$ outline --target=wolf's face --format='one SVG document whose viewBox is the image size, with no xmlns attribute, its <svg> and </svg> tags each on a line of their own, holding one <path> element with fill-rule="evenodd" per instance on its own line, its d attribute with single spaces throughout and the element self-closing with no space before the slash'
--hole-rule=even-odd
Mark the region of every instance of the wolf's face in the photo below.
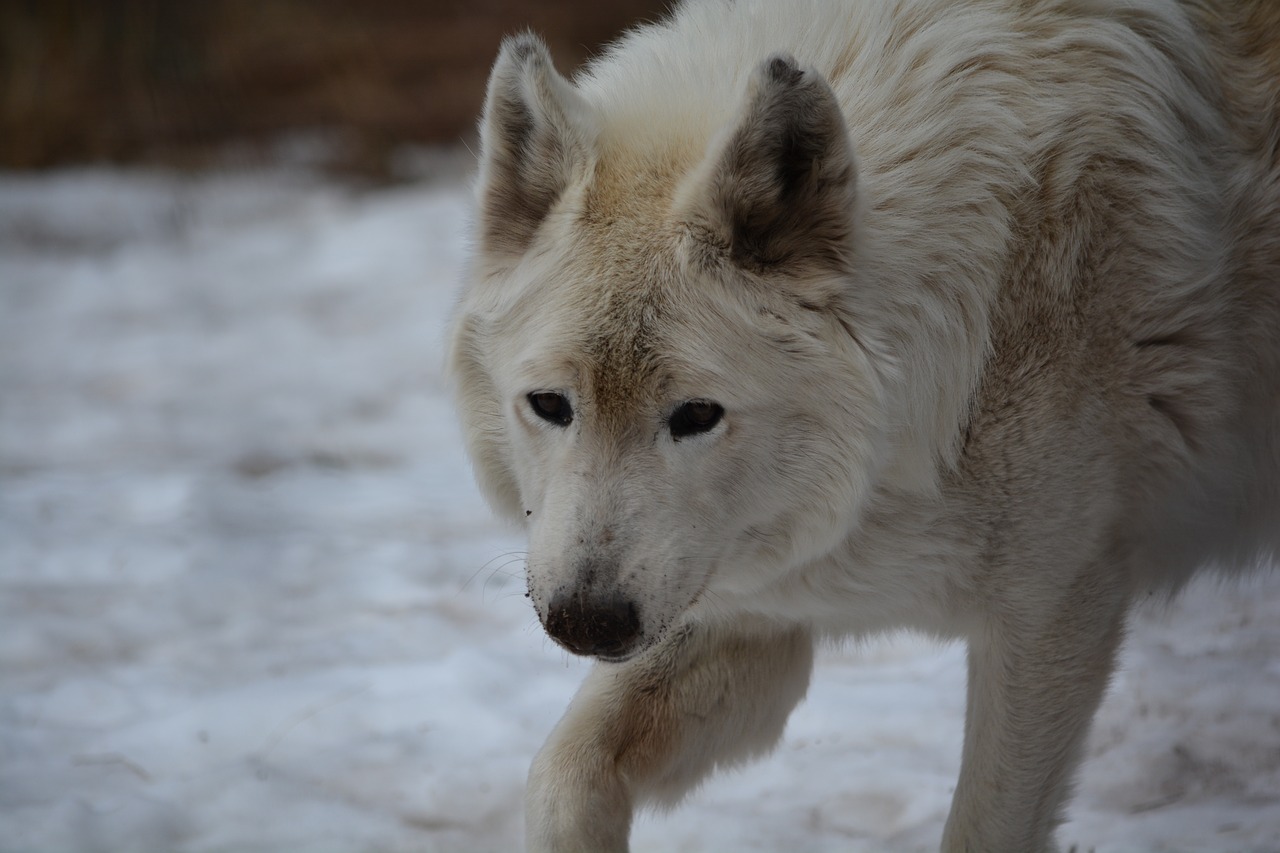
<svg viewBox="0 0 1280 853">
<path fill-rule="evenodd" d="M 452 361 L 470 448 L 481 484 L 496 506 L 529 526 L 528 594 L 550 636 L 572 652 L 620 660 L 648 646 L 681 620 L 739 607 L 783 574 L 829 551 L 853 530 L 880 457 L 880 392 L 872 361 L 841 299 L 851 273 L 854 168 L 839 110 L 824 82 L 777 57 L 759 69 L 739 121 L 697 154 L 704 161 L 684 171 L 602 147 L 591 107 L 554 71 L 541 45 L 528 37 L 505 44 L 491 81 L 483 133 L 479 259 L 456 322 Z"/>
</svg>

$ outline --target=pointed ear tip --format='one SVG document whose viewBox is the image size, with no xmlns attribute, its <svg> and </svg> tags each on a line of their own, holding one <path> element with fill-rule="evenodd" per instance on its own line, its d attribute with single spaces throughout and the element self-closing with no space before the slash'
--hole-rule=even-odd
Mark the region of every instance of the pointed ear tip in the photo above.
<svg viewBox="0 0 1280 853">
<path fill-rule="evenodd" d="M 775 53 L 762 62 L 758 72 L 769 82 L 794 85 L 803 77 L 804 71 L 800 66 L 794 56 L 788 53 Z"/>
<path fill-rule="evenodd" d="M 550 56 L 549 51 L 543 39 L 531 30 L 525 30 L 504 38 L 499 51 L 499 64 L 509 63 L 514 65 L 521 66 L 531 63 L 550 62 Z"/>
<path fill-rule="evenodd" d="M 801 64 L 791 53 L 779 52 L 771 55 L 760 63 L 756 70 L 757 86 L 768 89 L 830 89 L 830 85 L 825 76 L 814 67 Z"/>
<path fill-rule="evenodd" d="M 505 100 L 523 100 L 523 80 L 539 70 L 553 67 L 549 52 L 541 37 L 529 30 L 504 37 L 490 72 L 487 89 L 485 114 L 495 105 Z"/>
</svg>

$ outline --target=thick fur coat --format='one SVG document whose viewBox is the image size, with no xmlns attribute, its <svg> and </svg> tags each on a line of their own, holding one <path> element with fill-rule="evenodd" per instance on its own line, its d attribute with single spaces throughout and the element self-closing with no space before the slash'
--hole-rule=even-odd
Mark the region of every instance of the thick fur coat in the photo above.
<svg viewBox="0 0 1280 853">
<path fill-rule="evenodd" d="M 807 686 L 814 640 L 907 627 L 968 641 L 969 691 L 963 765 L 942 847 L 974 851 L 1051 850 L 1089 722 L 1104 690 L 1132 599 L 1175 590 L 1202 565 L 1232 572 L 1270 558 L 1280 544 L 1280 7 L 1268 0 L 800 0 L 694 0 L 663 22 L 634 30 L 571 82 L 558 74 L 540 41 L 525 35 L 505 42 L 491 77 L 483 121 L 475 261 L 455 319 L 450 364 L 477 478 L 496 508 L 529 529 L 528 593 L 548 633 L 569 650 L 601 658 L 531 770 L 526 829 L 532 850 L 624 850 L 634 807 L 675 801 L 711 770 L 770 749 Z"/>
</svg>

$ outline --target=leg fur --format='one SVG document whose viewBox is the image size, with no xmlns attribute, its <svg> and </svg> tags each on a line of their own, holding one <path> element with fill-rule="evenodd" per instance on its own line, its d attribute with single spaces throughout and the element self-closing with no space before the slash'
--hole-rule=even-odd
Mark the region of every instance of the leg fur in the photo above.
<svg viewBox="0 0 1280 853">
<path fill-rule="evenodd" d="M 941 846 L 946 853 L 1040 852 L 1057 850 L 1053 836 L 1064 809 L 1089 726 L 1106 688 L 1123 631 L 1127 597 L 1117 590 L 1080 589 L 1081 584 L 1069 591 L 1058 609 L 1039 620 L 1020 614 L 1018 620 L 993 618 L 980 636 L 971 639 L 969 650 L 969 682 L 962 769 Z"/>
<path fill-rule="evenodd" d="M 813 643 L 807 631 L 797 628 L 741 633 L 697 627 L 681 631 L 653 651 L 624 664 L 596 664 L 532 766 L 526 798 L 526 837 L 529 851 L 626 851 L 633 808 L 643 802 L 674 803 L 716 767 L 737 763 L 768 751 L 781 736 L 787 717 L 805 693 L 812 667 Z"/>
</svg>

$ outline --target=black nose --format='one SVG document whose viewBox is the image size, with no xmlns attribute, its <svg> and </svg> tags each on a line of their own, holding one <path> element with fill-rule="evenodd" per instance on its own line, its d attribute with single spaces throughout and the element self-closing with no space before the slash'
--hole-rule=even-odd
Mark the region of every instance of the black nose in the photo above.
<svg viewBox="0 0 1280 853">
<path fill-rule="evenodd" d="M 575 654 L 608 657 L 624 656 L 634 645 L 640 634 L 640 624 L 635 604 L 619 597 L 593 599 L 570 593 L 555 596 L 548 607 L 545 628 L 548 634 L 565 648 Z"/>
</svg>

